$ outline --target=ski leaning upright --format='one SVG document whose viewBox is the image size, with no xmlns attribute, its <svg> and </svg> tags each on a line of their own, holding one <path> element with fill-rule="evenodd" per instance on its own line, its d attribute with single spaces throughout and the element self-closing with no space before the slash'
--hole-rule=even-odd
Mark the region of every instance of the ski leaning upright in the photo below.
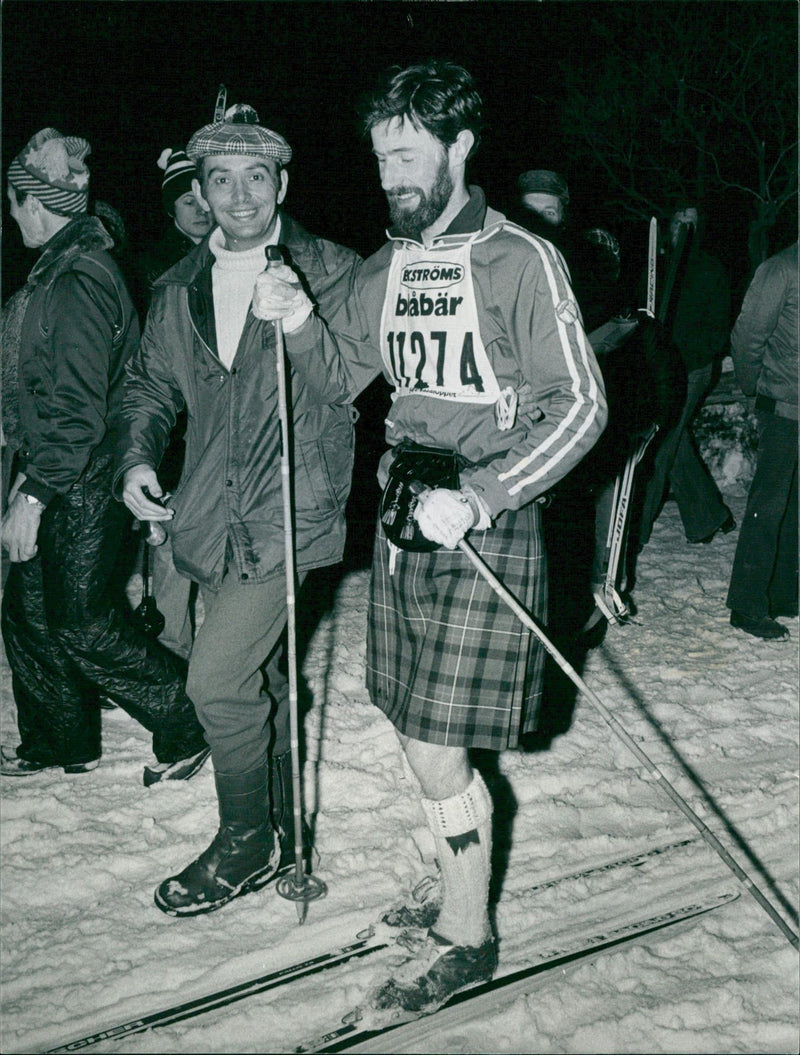
<svg viewBox="0 0 800 1055">
<path fill-rule="evenodd" d="M 586 633 L 604 617 L 609 623 L 623 623 L 630 614 L 630 608 L 619 592 L 620 567 L 626 551 L 628 519 L 636 469 L 658 431 L 658 426 L 654 423 L 646 432 L 632 438 L 624 469 L 616 478 L 604 556 L 601 571 L 603 580 L 593 585 L 595 609 L 582 629 Z M 658 244 L 658 226 L 656 217 L 651 217 L 649 228 L 646 299 L 645 314 L 664 328 L 668 323 L 674 303 L 674 293 L 679 290 L 692 242 L 693 228 L 689 225 L 681 225 L 676 247 L 671 255 L 661 294 L 657 297 L 656 283 Z"/>
<path fill-rule="evenodd" d="M 295 1048 L 296 1053 L 352 1051 L 382 1053 L 409 1050 L 438 1050 L 431 1044 L 423 1044 L 452 1024 L 461 1027 L 466 1023 L 497 1011 L 498 1005 L 531 991 L 539 977 L 557 971 L 563 972 L 569 968 L 666 929 L 695 919 L 735 901 L 741 895 L 735 891 L 672 909 L 652 916 L 623 923 L 604 931 L 586 936 L 564 949 L 539 950 L 530 966 L 466 989 L 454 996 L 437 1011 L 425 1016 L 408 1016 L 391 1020 L 372 1018 L 357 1008 L 344 1017 L 340 1026 Z"/>
</svg>

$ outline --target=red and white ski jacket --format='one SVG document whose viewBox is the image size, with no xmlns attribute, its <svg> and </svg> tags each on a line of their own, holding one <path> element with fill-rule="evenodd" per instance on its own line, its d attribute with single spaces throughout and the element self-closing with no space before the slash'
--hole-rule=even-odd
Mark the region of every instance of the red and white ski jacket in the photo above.
<svg viewBox="0 0 800 1055">
<path fill-rule="evenodd" d="M 395 390 L 386 425 L 386 439 L 391 448 L 405 440 L 457 452 L 473 464 L 462 470 L 461 479 L 483 498 L 493 517 L 505 509 L 518 509 L 550 489 L 580 461 L 596 442 L 606 423 L 606 404 L 600 370 L 585 334 L 563 259 L 552 244 L 526 231 L 487 207 L 482 190 L 472 187 L 469 202 L 448 230 L 427 246 L 390 235 L 390 241 L 360 267 L 353 294 L 337 313 L 324 320 L 315 315 L 285 339 L 292 365 L 327 402 L 354 399 L 381 371 Z M 506 408 L 522 389 L 522 409 L 509 426 Z M 320 369 L 320 348 L 326 371 Z"/>
</svg>

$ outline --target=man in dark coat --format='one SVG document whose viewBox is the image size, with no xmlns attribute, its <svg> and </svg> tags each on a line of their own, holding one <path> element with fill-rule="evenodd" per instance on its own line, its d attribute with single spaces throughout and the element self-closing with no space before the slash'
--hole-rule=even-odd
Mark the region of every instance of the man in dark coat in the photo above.
<svg viewBox="0 0 800 1055">
<path fill-rule="evenodd" d="M 212 219 L 193 191 L 192 184 L 198 175 L 196 167 L 183 150 L 166 148 L 158 158 L 158 167 L 162 171 L 161 196 L 163 209 L 170 221 L 161 238 L 151 247 L 140 254 L 138 263 L 145 318 L 154 285 L 160 276 L 190 252 L 211 231 Z M 190 581 L 176 571 L 172 558 L 171 545 L 167 542 L 153 548 L 151 554 L 152 593 L 166 624 L 158 638 L 166 647 L 187 659 L 191 651 L 195 618 L 194 603 L 195 589 Z M 160 482 L 169 491 L 173 491 L 179 479 L 185 453 L 186 415 L 184 411 L 179 414 L 170 440 L 158 468 Z"/>
<path fill-rule="evenodd" d="M 678 274 L 672 300 L 674 308 L 664 323 L 684 362 L 687 376 L 686 396 L 679 420 L 660 440 L 645 493 L 639 528 L 639 547 L 646 545 L 669 488 L 676 498 L 687 541 L 691 543 L 710 543 L 718 532 L 728 533 L 735 528 L 735 521 L 697 450 L 691 435 L 691 423 L 712 383 L 714 362 L 721 358 L 728 342 L 730 318 L 730 295 L 729 282 L 722 264 L 701 247 L 702 218 L 695 204 L 681 204 L 673 212 L 670 220 L 667 265 L 678 250 L 681 228 L 690 228 L 689 248 L 682 275 Z"/>
<path fill-rule="evenodd" d="M 115 571 L 130 527 L 130 518 L 112 497 L 113 431 L 119 418 L 125 365 L 139 341 L 138 321 L 118 267 L 108 252 L 114 243 L 99 220 L 86 214 L 89 176 L 85 163 L 89 142 L 47 128 L 36 134 L 8 168 L 8 193 L 12 214 L 27 246 L 42 250 L 24 288 L 11 299 L 4 328 L 4 367 L 13 360 L 18 383 L 5 392 L 5 437 L 18 447 L 17 470 L 2 527 L 2 541 L 12 564 L 3 598 L 2 631 L 11 671 L 21 742 L 15 753 L 4 749 L 0 772 L 18 777 L 54 767 L 76 774 L 95 768 L 100 758 L 100 696 L 110 697 L 153 732 L 156 762 L 145 769 L 145 783 L 191 777 L 208 757 L 208 749 L 185 688 L 185 665 L 127 621 L 125 592 Z"/>
<path fill-rule="evenodd" d="M 798 606 L 798 242 L 763 262 L 754 274 L 730 338 L 736 375 L 744 393 L 753 398 L 759 427 L 757 464 L 737 545 L 727 599 L 731 625 L 761 639 L 786 640 L 790 632 L 776 617 L 797 618 Z"/>
<path fill-rule="evenodd" d="M 205 614 L 190 655 L 188 686 L 211 745 L 221 825 L 209 847 L 177 876 L 166 879 L 155 892 L 156 905 L 167 914 L 186 916 L 215 910 L 234 898 L 264 886 L 294 859 L 288 685 L 279 663 L 287 609 L 275 326 L 254 317 L 251 307 L 255 279 L 266 266 L 265 249 L 281 243 L 323 316 L 349 295 L 360 261 L 355 252 L 309 234 L 280 209 L 286 195 L 291 147 L 281 135 L 259 124 L 254 109 L 240 104 L 224 112 L 224 102 L 214 121 L 193 135 L 186 151 L 201 173 L 193 189 L 216 223 L 209 237 L 157 281 L 141 345 L 128 370 L 117 486 L 126 504 L 138 518 L 167 520 L 176 570 L 199 584 Z M 353 412 L 318 400 L 307 383 L 291 377 L 296 561 L 300 580 L 312 569 L 336 563 L 342 557 L 354 445 Z M 157 470 L 178 411 L 187 409 L 186 455 L 180 482 L 166 510 L 148 498 L 164 494 Z"/>
</svg>

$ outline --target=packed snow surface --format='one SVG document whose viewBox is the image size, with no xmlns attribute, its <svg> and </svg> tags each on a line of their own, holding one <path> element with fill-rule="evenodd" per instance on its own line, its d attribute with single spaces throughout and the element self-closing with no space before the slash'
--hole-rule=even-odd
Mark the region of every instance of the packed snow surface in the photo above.
<svg viewBox="0 0 800 1055">
<path fill-rule="evenodd" d="M 302 927 L 294 905 L 270 887 L 197 919 L 170 919 L 153 906 L 153 888 L 203 849 L 217 828 L 211 765 L 189 782 L 142 787 L 141 770 L 150 753 L 147 733 L 121 710 L 104 713 L 104 755 L 97 771 L 71 778 L 57 771 L 2 782 L 2 1051 L 32 1052 L 242 980 L 345 943 L 434 869 L 432 842 L 391 726 L 368 700 L 363 681 L 368 571 L 361 569 L 344 575 L 311 636 L 302 671 L 311 701 L 305 719 L 304 795 L 319 855 L 315 870 L 328 886 L 327 898 L 311 903 Z M 693 923 L 613 951 L 568 972 L 543 976 L 532 993 L 503 1004 L 479 1021 L 442 1032 L 421 1052 L 797 1052 L 798 1046 L 798 955 L 786 938 L 583 695 L 557 734 L 501 756 L 487 776 L 498 809 L 496 919 L 501 973 L 516 970 L 545 950 L 569 946 L 577 937 L 729 891 L 742 891 L 740 898 Z M 636 621 L 610 629 L 581 668 L 586 683 L 713 831 L 793 929 L 798 927 L 798 620 L 789 620 L 790 642 L 765 643 L 730 628 L 724 602 L 737 532 L 697 547 L 685 544 L 675 504 L 668 503 L 639 562 Z M 158 1031 L 98 1043 L 97 1052 L 289 1052 L 306 1038 L 331 1029 L 387 967 L 380 955 Z M 612 869 L 548 885 L 548 881 L 631 853 L 681 842 L 637 867 Z M 17 743 L 8 672 L 4 665 L 3 742 Z M 740 521 L 745 500 L 737 493 L 727 499 Z"/>
</svg>

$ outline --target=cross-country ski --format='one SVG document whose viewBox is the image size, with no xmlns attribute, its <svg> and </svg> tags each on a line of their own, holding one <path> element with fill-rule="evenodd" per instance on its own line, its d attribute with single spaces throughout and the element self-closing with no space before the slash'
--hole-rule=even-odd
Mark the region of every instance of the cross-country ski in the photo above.
<svg viewBox="0 0 800 1055">
<path fill-rule="evenodd" d="M 293 964 L 271 970 L 222 989 L 191 998 L 169 1007 L 144 1011 L 128 1021 L 109 1024 L 82 1036 L 75 1036 L 46 1051 L 51 1053 L 77 1051 L 103 1042 L 116 1041 L 128 1036 L 160 1028 L 234 1005 L 246 999 L 364 958 L 389 947 L 399 931 L 394 928 L 379 924 L 366 924 L 354 941 Z M 683 839 L 582 868 L 578 871 L 551 878 L 526 888 L 526 896 L 567 884 L 630 869 L 640 869 L 672 851 L 692 845 L 696 840 Z"/>
<path fill-rule="evenodd" d="M 409 1042 L 418 1044 L 454 1023 L 464 1024 L 490 1007 L 494 1013 L 504 1003 L 518 995 L 530 992 L 540 977 L 554 971 L 565 974 L 570 968 L 606 953 L 723 907 L 736 900 L 740 894 L 733 892 L 611 927 L 606 931 L 588 934 L 563 949 L 534 950 L 531 965 L 506 974 L 500 974 L 490 981 L 461 991 L 431 1015 L 403 1020 L 402 1016 L 393 1019 L 378 1012 L 358 1008 L 344 1016 L 342 1025 L 296 1048 L 297 1053 L 348 1051 L 371 1051 L 378 1052 L 401 1051 Z"/>
</svg>

